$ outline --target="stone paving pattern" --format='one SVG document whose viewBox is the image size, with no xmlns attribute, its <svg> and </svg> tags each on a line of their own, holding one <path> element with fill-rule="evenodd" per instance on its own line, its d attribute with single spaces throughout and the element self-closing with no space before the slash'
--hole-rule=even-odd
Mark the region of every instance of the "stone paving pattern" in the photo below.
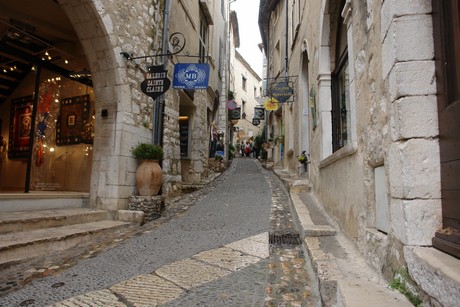
<svg viewBox="0 0 460 307">
<path fill-rule="evenodd" d="M 268 234 L 280 231 L 295 231 L 291 213 L 288 193 L 274 174 L 262 168 L 255 159 L 236 159 L 228 170 L 202 189 L 178 199 L 168 205 L 162 217 L 141 227 L 133 227 L 124 232 L 96 238 L 83 247 L 66 251 L 58 255 L 34 259 L 2 270 L 0 306 L 62 306 L 290 306 L 318 306 L 311 298 L 311 283 L 305 267 L 305 261 L 301 246 L 268 245 Z"/>
</svg>

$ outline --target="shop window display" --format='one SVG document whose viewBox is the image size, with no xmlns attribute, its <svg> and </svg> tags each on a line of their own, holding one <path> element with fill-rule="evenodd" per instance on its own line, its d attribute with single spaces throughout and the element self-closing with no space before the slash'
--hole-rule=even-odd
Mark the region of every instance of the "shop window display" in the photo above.
<svg viewBox="0 0 460 307">
<path fill-rule="evenodd" d="M 8 129 L 3 129 L 2 137 L 8 140 L 8 153 L 7 158 L 1 160 L 0 169 L 0 191 L 24 191 L 27 173 L 27 159 L 29 154 L 28 139 L 33 134 L 33 143 L 30 170 L 30 191 L 56 191 L 89 192 L 92 161 L 92 147 L 94 135 L 94 96 L 92 88 L 71 80 L 65 79 L 49 72 L 44 72 L 40 83 L 35 120 L 33 131 L 31 121 L 33 105 L 33 95 L 12 98 L 9 104 L 4 104 L 0 110 L 0 115 L 4 126 L 5 122 L 6 109 L 10 107 Z M 34 83 L 30 80 L 17 92 L 28 92 Z M 11 177 L 7 174 L 18 174 Z"/>
</svg>

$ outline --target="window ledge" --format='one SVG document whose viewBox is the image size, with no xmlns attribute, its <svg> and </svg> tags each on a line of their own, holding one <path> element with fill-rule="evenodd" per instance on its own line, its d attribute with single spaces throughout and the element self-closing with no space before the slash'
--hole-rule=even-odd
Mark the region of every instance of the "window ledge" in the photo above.
<svg viewBox="0 0 460 307">
<path fill-rule="evenodd" d="M 345 157 L 352 155 L 356 153 L 358 148 L 357 143 L 353 142 L 353 143 L 349 144 L 335 152 L 329 156 L 324 159 L 320 161 L 319 168 L 323 168 Z"/>
</svg>

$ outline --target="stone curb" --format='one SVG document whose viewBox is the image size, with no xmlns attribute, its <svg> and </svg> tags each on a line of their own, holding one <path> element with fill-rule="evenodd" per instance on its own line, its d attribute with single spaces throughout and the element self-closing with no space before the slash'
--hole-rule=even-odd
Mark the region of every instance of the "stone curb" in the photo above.
<svg viewBox="0 0 460 307">
<path fill-rule="evenodd" d="M 297 190 L 289 191 L 294 219 L 298 223 L 303 240 L 303 247 L 310 260 L 315 276 L 311 276 L 317 280 L 322 303 L 326 306 L 357 307 L 373 305 L 378 306 L 413 306 L 402 294 L 389 288 L 378 278 L 365 269 L 365 262 L 359 253 L 342 233 L 329 225 L 315 225 L 306 204 L 302 201 Z M 341 256 L 336 256 L 332 249 L 323 247 L 325 237 L 330 237 L 335 244 L 335 248 Z M 316 206 L 320 206 L 314 195 L 309 192 Z"/>
<path fill-rule="evenodd" d="M 316 279 L 317 286 L 322 304 L 326 306 L 357 307 L 373 305 L 378 306 L 413 306 L 404 295 L 387 287 L 386 282 L 369 267 L 352 242 L 339 230 L 339 226 L 330 218 L 314 195 L 310 190 L 308 180 L 296 180 L 289 176 L 286 171 L 273 170 L 289 192 L 293 218 L 299 229 L 303 244 L 304 253 L 308 256 L 313 274 L 312 279 Z M 320 208 L 329 225 L 317 225 L 313 222 L 312 217 L 306 203 L 300 197 L 300 193 L 307 193 L 316 208 Z M 356 298 L 356 293 L 363 293 L 365 299 L 361 300 L 359 294 Z"/>
</svg>

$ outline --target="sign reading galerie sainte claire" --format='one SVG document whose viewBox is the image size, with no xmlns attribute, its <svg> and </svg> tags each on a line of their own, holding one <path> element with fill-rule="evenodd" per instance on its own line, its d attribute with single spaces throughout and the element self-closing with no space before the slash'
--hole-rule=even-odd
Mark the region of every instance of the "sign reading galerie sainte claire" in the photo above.
<svg viewBox="0 0 460 307">
<path fill-rule="evenodd" d="M 169 88 L 171 83 L 167 76 L 167 72 L 162 65 L 157 66 L 152 66 L 148 67 L 148 71 L 145 75 L 146 79 L 141 83 L 141 89 L 143 93 L 155 99 L 165 93 Z"/>
<path fill-rule="evenodd" d="M 294 92 L 293 88 L 290 86 L 289 82 L 285 81 L 280 81 L 282 82 L 277 82 L 272 84 L 270 91 L 271 96 L 279 102 L 282 103 L 286 102 L 292 96 Z"/>
<path fill-rule="evenodd" d="M 175 64 L 174 71 L 173 88 L 194 90 L 207 89 L 209 80 L 209 71 L 210 69 L 209 64 L 191 63 L 182 63 L 180 64 Z"/>
</svg>

